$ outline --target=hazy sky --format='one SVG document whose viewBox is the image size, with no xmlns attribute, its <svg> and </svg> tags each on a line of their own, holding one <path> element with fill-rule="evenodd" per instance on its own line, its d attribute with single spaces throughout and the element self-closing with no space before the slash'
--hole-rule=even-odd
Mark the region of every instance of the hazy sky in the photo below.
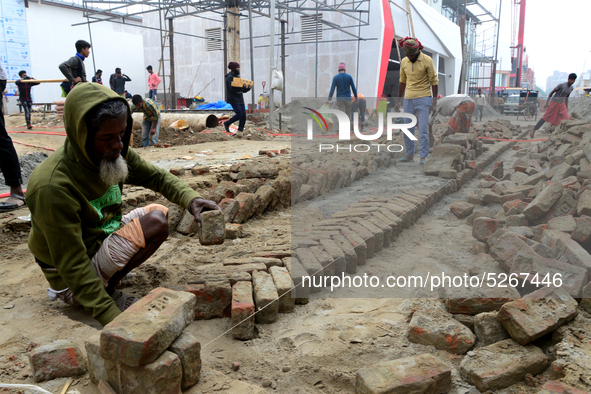
<svg viewBox="0 0 591 394">
<path fill-rule="evenodd" d="M 587 70 L 591 69 L 591 4 L 591 0 L 527 0 L 524 43 L 526 50 L 524 57 L 529 54 L 529 65 L 535 72 L 536 84 L 545 90 L 547 77 L 555 71 L 582 74 L 583 68 Z M 502 0 L 501 32 L 499 47 L 499 58 L 503 70 L 510 70 L 510 51 L 512 22 L 511 18 L 513 0 Z M 498 10 L 499 0 L 480 0 L 492 13 Z"/>
</svg>

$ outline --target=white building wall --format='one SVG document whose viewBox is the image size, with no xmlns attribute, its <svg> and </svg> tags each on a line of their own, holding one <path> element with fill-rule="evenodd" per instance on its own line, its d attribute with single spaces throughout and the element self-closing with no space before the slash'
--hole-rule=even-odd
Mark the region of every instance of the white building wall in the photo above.
<svg viewBox="0 0 591 394">
<path fill-rule="evenodd" d="M 81 10 L 71 9 L 50 5 L 29 2 L 29 6 L 26 10 L 29 44 L 31 59 L 31 69 L 28 74 L 37 79 L 56 79 L 64 77 L 57 66 L 75 54 L 75 42 L 81 38 L 90 42 L 88 25 L 72 26 L 77 23 L 86 22 Z M 147 74 L 144 63 L 143 38 L 141 28 L 120 25 L 107 22 L 91 24 L 92 42 L 91 55 L 85 61 L 85 67 L 89 82 L 94 74 L 93 53 L 97 68 L 103 70 L 103 84 L 107 86 L 110 74 L 118 67 L 133 80 L 125 85 L 129 93 L 142 93 L 147 91 Z M 34 102 L 52 102 L 61 97 L 61 90 L 58 83 L 45 83 L 32 88 L 32 94 Z"/>
<path fill-rule="evenodd" d="M 318 66 L 316 71 L 316 46 L 314 42 L 300 43 L 301 16 L 290 12 L 286 31 L 286 98 L 288 103 L 292 98 L 303 97 L 327 97 L 331 83 L 340 62 L 346 62 L 348 73 L 352 75 L 361 93 L 368 97 L 375 97 L 378 91 L 384 27 L 383 10 L 384 1 L 372 0 L 370 4 L 370 25 L 360 28 L 360 36 L 366 39 L 359 44 L 359 65 L 357 65 L 358 42 L 355 38 L 325 25 L 321 25 L 324 29 L 318 45 Z M 228 70 L 223 63 L 223 51 L 210 52 L 206 51 L 206 40 L 175 34 L 175 81 L 177 93 L 183 96 L 195 96 L 203 89 L 200 95 L 210 102 L 224 99 L 224 77 Z M 457 55 L 461 59 L 459 28 L 421 0 L 413 0 L 416 34 L 430 52 L 440 53 L 446 63 L 446 74 L 451 75 L 445 94 L 452 94 L 456 74 L 461 66 L 461 60 L 456 60 Z M 253 15 L 253 41 L 254 75 L 251 71 L 248 11 L 243 9 L 241 13 L 241 73 L 243 78 L 254 79 L 255 102 L 263 91 L 261 81 L 268 82 L 265 90 L 269 91 L 270 74 L 269 61 L 269 18 Z M 188 33 L 204 37 L 206 29 L 223 27 L 221 15 L 204 12 L 203 17 L 219 20 L 219 22 L 195 17 L 185 17 L 174 19 L 174 33 Z M 158 31 L 145 29 L 144 34 L 144 48 L 145 64 L 151 63 L 156 70 L 161 50 L 160 35 Z M 354 20 L 335 12 L 324 12 L 322 17 L 340 26 L 350 26 L 356 24 Z M 393 5 L 391 9 L 397 35 L 406 36 L 399 31 L 403 21 L 406 27 L 406 14 Z M 280 23 L 275 21 L 275 67 L 281 70 L 280 47 Z M 143 15 L 143 25 L 155 28 L 159 27 L 158 13 Z M 346 29 L 352 33 L 359 34 L 359 30 L 357 26 Z M 275 91 L 275 101 L 281 101 L 281 92 Z M 251 102 L 250 92 L 245 95 L 246 104 Z M 304 6 L 313 7 L 316 3 L 310 2 Z M 352 40 L 341 42 L 328 42 L 335 40 Z"/>
</svg>

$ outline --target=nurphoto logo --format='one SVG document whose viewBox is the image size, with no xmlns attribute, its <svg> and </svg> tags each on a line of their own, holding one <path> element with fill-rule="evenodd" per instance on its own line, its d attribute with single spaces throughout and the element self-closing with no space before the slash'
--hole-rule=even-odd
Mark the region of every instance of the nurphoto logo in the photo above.
<svg viewBox="0 0 591 394">
<path fill-rule="evenodd" d="M 318 111 L 308 107 L 302 107 L 311 112 L 302 112 L 310 117 L 307 122 L 307 140 L 313 140 L 314 136 L 313 132 L 315 123 L 317 124 L 321 132 L 328 131 L 329 127 L 325 117 L 321 114 L 330 114 L 335 116 L 338 121 L 338 140 L 351 141 L 351 125 L 353 125 L 353 131 L 355 138 L 364 141 L 374 141 L 380 139 L 384 133 L 384 112 L 378 112 L 378 126 L 376 132 L 365 134 L 360 132 L 359 127 L 358 112 L 354 113 L 353 122 L 350 121 L 349 117 L 345 112 L 334 109 L 322 109 Z M 417 124 L 417 119 L 415 115 L 408 113 L 387 112 L 386 121 L 386 137 L 387 141 L 391 141 L 394 133 L 398 134 L 401 131 L 410 139 L 416 142 L 417 138 L 408 130 Z M 345 145 L 320 143 L 319 146 L 319 152 L 333 151 L 338 152 L 344 151 L 351 152 L 368 152 L 373 149 L 379 153 L 382 148 L 390 152 L 400 152 L 404 150 L 403 146 L 399 144 L 353 144 Z M 398 123 L 394 120 L 406 118 L 411 119 L 410 123 Z"/>
</svg>

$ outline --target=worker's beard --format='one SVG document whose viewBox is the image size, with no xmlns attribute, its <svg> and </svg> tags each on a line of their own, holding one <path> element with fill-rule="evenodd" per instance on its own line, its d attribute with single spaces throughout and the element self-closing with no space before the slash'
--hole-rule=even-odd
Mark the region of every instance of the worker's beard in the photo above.
<svg viewBox="0 0 591 394">
<path fill-rule="evenodd" d="M 123 157 L 119 156 L 116 160 L 109 160 L 105 159 L 101 160 L 99 174 L 100 178 L 105 184 L 109 185 L 113 185 L 125 181 L 128 175 L 128 167 L 126 161 Z"/>
</svg>

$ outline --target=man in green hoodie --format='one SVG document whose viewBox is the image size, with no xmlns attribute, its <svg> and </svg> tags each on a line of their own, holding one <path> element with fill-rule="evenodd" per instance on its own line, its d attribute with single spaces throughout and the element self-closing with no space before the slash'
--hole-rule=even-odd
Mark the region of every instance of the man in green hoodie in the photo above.
<svg viewBox="0 0 591 394">
<path fill-rule="evenodd" d="M 129 145 L 133 123 L 129 106 L 125 99 L 106 87 L 95 83 L 81 83 L 66 99 L 64 111 L 64 124 L 67 135 L 64 145 L 34 170 L 29 180 L 26 201 L 31 213 L 32 228 L 28 245 L 50 286 L 48 294 L 52 300 L 59 298 L 71 305 L 80 304 L 105 326 L 134 301 L 133 297 L 128 297 L 115 290 L 115 286 L 126 274 L 149 258 L 168 237 L 167 208 L 156 204 L 134 210 L 122 217 L 121 194 L 123 182 L 145 187 L 160 193 L 169 200 L 190 210 L 198 222 L 201 211 L 221 209 L 212 201 L 203 200 L 198 193 L 170 173 L 143 160 Z"/>
</svg>

